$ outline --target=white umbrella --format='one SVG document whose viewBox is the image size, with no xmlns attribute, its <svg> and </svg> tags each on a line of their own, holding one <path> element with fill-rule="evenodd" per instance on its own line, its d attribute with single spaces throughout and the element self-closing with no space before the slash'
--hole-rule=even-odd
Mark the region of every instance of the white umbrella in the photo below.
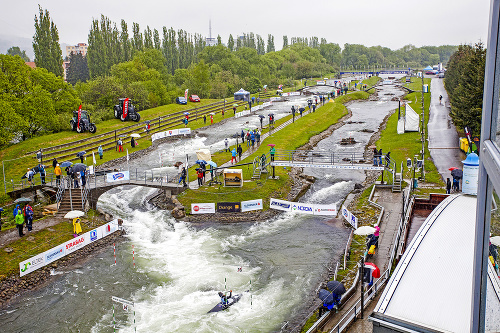
<svg viewBox="0 0 500 333">
<path fill-rule="evenodd" d="M 134 133 L 129 136 L 136 138 L 140 138 L 142 136 L 138 135 L 140 134 Z"/>
<path fill-rule="evenodd" d="M 354 234 L 358 235 L 365 236 L 372 234 L 375 234 L 373 233 L 377 230 L 373 227 L 369 226 L 360 226 L 362 227 L 358 227 L 354 232 Z"/>
<path fill-rule="evenodd" d="M 208 113 L 211 115 L 215 115 L 215 113 L 213 112 Z"/>
<path fill-rule="evenodd" d="M 78 210 L 74 210 L 69 212 L 63 217 L 67 219 L 72 219 L 80 217 L 85 215 L 85 213 L 81 211 Z"/>
<path fill-rule="evenodd" d="M 493 236 L 495 237 L 491 237 L 490 240 L 491 243 L 496 246 L 500 246 L 500 236 Z"/>
</svg>

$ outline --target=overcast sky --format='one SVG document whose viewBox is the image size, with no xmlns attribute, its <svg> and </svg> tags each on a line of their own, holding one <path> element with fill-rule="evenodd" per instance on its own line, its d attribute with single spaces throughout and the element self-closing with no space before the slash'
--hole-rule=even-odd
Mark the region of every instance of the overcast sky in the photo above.
<svg viewBox="0 0 500 333">
<path fill-rule="evenodd" d="M 86 42 L 92 18 L 98 18 L 103 14 L 119 25 L 120 19 L 126 19 L 131 34 L 132 22 L 138 22 L 142 31 L 148 25 L 161 31 L 163 26 L 183 29 L 190 33 L 199 33 L 208 37 L 210 18 L 212 23 L 212 37 L 220 35 L 226 44 L 229 34 L 238 35 L 248 31 L 260 34 L 267 42 L 267 34 L 274 34 L 276 47 L 281 48 L 283 35 L 301 37 L 316 36 L 341 45 L 345 43 L 362 44 L 367 46 L 380 45 L 396 49 L 408 44 L 419 46 L 469 43 L 486 42 L 489 17 L 489 1 L 456 0 L 452 1 L 438 0 L 322 0 L 252 1 L 192 0 L 188 1 L 86 0 L 80 2 L 53 0 L 19 0 L 15 1 L 3 1 L 0 13 L 0 35 L 32 38 L 34 31 L 34 18 L 38 13 L 38 4 L 48 10 L 59 31 L 61 43 L 72 44 Z"/>
</svg>

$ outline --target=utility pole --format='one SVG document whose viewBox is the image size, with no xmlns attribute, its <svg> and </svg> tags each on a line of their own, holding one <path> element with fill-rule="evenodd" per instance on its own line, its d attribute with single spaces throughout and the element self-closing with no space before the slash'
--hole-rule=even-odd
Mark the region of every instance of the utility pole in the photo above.
<svg viewBox="0 0 500 333">
<path fill-rule="evenodd" d="M 422 71 L 422 98 L 421 102 L 422 110 L 422 127 L 421 136 L 422 148 L 421 153 L 422 165 L 422 169 L 421 176 L 422 180 L 425 180 L 425 170 L 424 172 L 425 166 L 424 168 L 425 162 L 424 158 L 425 156 L 424 151 L 425 145 L 425 129 L 424 124 L 425 126 L 425 119 L 424 98 L 424 71 Z"/>
</svg>

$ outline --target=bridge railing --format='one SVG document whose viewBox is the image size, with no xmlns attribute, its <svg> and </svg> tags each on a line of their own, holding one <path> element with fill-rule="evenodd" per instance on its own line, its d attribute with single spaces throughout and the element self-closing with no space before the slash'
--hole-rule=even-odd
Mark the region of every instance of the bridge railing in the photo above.
<svg viewBox="0 0 500 333">
<path fill-rule="evenodd" d="M 274 159 L 278 161 L 300 162 L 304 162 L 312 164 L 352 164 L 357 163 L 360 161 L 364 161 L 364 152 L 344 152 L 322 151 L 316 151 L 294 150 L 290 151 L 286 150 L 277 150 Z"/>
<path fill-rule="evenodd" d="M 166 172 L 152 169 L 148 170 L 135 168 L 128 170 L 121 169 L 117 171 L 129 171 L 129 179 L 121 181 L 112 182 L 108 182 L 106 178 L 108 173 L 103 173 L 95 175 L 91 175 L 88 182 L 89 189 L 107 186 L 115 184 L 118 185 L 124 185 L 128 184 L 139 185 L 143 184 L 146 185 L 153 185 L 162 187 L 173 184 L 177 184 L 179 180 L 179 176 L 178 174 L 174 176 L 170 175 Z"/>
<path fill-rule="evenodd" d="M 24 190 L 36 186 L 43 185 L 56 186 L 56 179 L 55 174 L 51 172 L 45 174 L 45 184 L 42 183 L 42 179 L 39 173 L 33 176 L 31 183 L 27 178 L 22 178 L 18 180 L 10 179 L 10 182 L 6 181 L 5 187 L 4 189 L 6 194 L 9 192 L 13 192 L 19 190 Z"/>
</svg>

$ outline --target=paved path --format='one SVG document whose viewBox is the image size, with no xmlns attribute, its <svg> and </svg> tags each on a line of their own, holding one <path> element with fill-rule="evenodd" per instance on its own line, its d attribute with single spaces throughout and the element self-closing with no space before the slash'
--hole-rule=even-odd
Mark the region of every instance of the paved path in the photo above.
<svg viewBox="0 0 500 333">
<path fill-rule="evenodd" d="M 459 138 L 455 127 L 449 114 L 450 109 L 448 96 L 443 84 L 443 80 L 438 78 L 432 78 L 431 85 L 430 117 L 428 124 L 428 132 L 429 150 L 434 163 L 442 177 L 444 181 L 451 176 L 449 169 L 451 167 L 457 167 L 461 169 L 463 165 L 461 161 L 465 159 L 464 155 L 459 149 Z M 443 96 L 442 104 L 439 103 L 439 95 Z"/>
</svg>

